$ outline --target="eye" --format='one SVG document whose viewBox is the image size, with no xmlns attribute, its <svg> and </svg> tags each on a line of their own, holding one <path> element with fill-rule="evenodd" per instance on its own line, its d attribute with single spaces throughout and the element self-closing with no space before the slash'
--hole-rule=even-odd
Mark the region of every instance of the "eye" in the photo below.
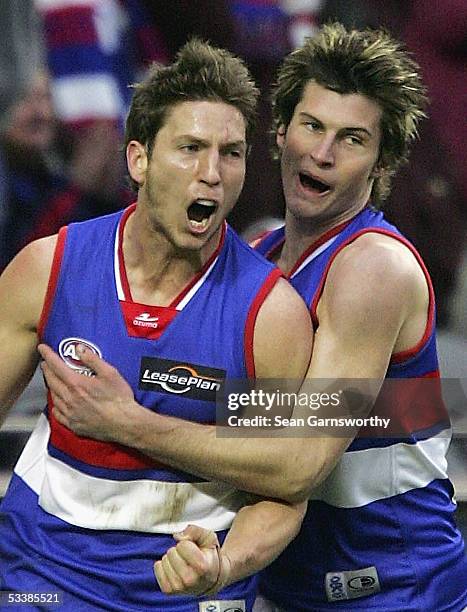
<svg viewBox="0 0 467 612">
<path fill-rule="evenodd" d="M 223 149 L 222 154 L 226 157 L 232 158 L 235 159 L 243 159 L 244 155 L 244 153 L 242 149 L 238 148 L 228 148 L 224 150 Z"/>
<path fill-rule="evenodd" d="M 181 146 L 181 150 L 188 152 L 188 153 L 197 152 L 201 149 L 200 148 L 199 144 L 195 143 L 189 143 L 191 144 L 186 144 Z"/>
<path fill-rule="evenodd" d="M 347 135 L 345 138 L 345 142 L 350 145 L 353 146 L 357 145 L 361 145 L 363 144 L 363 140 L 359 137 L 354 135 Z"/>
<path fill-rule="evenodd" d="M 315 131 L 317 131 L 321 129 L 321 124 L 316 121 L 310 120 L 305 122 L 305 125 L 307 129 L 314 132 Z"/>
</svg>

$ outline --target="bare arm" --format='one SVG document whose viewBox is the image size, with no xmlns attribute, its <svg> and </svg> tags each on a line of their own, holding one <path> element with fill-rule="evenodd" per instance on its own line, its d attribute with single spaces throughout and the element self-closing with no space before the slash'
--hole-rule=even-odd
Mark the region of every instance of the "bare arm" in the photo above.
<svg viewBox="0 0 467 612">
<path fill-rule="evenodd" d="M 171 465 L 208 478 L 223 480 L 248 491 L 293 502 L 305 501 L 312 489 L 328 475 L 352 439 L 352 432 L 347 436 L 251 438 L 218 438 L 215 428 L 161 416 L 145 409 L 129 399 L 112 395 L 111 389 L 122 383 L 118 373 L 91 354 L 81 357 L 99 374 L 93 379 L 84 380 L 69 373 L 57 357 L 43 352 L 48 361 L 55 363 L 67 381 L 63 390 L 67 401 L 61 403 L 57 418 L 77 433 L 120 442 Z M 386 236 L 368 235 L 360 238 L 337 257 L 330 271 L 318 311 L 320 321 L 307 379 L 373 379 L 382 384 L 392 352 L 412 347 L 422 337 L 427 318 L 428 296 L 426 281 L 416 260 L 406 247 Z M 291 331 L 297 328 L 304 305 L 299 299 L 293 311 L 275 311 L 271 301 L 259 319 L 255 331 L 255 361 L 258 353 L 259 376 L 279 376 L 300 378 L 299 369 L 288 368 L 297 364 L 290 347 L 302 346 L 303 336 L 310 345 L 310 336 L 302 328 L 298 336 Z M 99 393 L 92 401 L 83 397 L 83 387 L 91 397 L 99 383 L 102 401 L 103 386 L 107 388 L 107 405 L 98 400 Z M 77 401 L 70 403 L 69 385 L 75 386 Z M 279 335 L 272 338 L 271 329 L 280 329 Z M 209 446 L 209 458 L 203 451 Z M 286 320 L 291 315 L 295 321 Z"/>
<path fill-rule="evenodd" d="M 262 500 L 242 508 L 238 513 L 222 546 L 219 551 L 216 534 L 195 526 L 188 526 L 182 534 L 174 534 L 178 543 L 165 554 L 162 560 L 156 562 L 154 566 L 156 577 L 162 590 L 169 594 L 214 594 L 226 586 L 242 579 L 259 571 L 271 563 L 298 533 L 306 508 L 306 504 L 290 505 L 268 500 Z"/>
<path fill-rule="evenodd" d="M 55 242 L 55 237 L 50 237 L 30 244 L 18 254 L 5 270 L 0 278 L 0 362 L 1 366 L 0 387 L 0 423 L 3 421 L 9 409 L 25 387 L 34 372 L 38 362 L 37 345 L 37 328 L 46 291 Z"/>
</svg>

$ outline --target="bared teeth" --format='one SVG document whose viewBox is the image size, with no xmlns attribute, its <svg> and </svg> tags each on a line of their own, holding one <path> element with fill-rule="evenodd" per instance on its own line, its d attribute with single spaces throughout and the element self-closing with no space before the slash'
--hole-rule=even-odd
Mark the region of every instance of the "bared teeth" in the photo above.
<svg viewBox="0 0 467 612">
<path fill-rule="evenodd" d="M 213 201 L 205 199 L 198 199 L 193 202 L 189 207 L 187 212 L 189 220 L 200 223 L 206 220 L 206 222 L 216 209 L 216 205 Z"/>
</svg>

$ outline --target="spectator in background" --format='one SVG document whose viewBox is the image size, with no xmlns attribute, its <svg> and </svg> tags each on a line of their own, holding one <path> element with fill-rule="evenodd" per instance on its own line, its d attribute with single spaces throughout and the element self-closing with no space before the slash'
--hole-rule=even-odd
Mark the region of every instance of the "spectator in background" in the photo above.
<svg viewBox="0 0 467 612">
<path fill-rule="evenodd" d="M 40 24 L 31 0 L 25 0 L 20 3 L 14 0 L 3 0 L 0 6 L 0 21 L 2 25 L 2 43 L 0 47 L 0 136 L 8 119 L 10 110 L 19 97 L 23 95 L 32 76 L 42 62 L 42 54 Z M 3 242 L 5 217 L 7 213 L 8 202 L 7 173 L 3 152 L 0 146 L 0 243 Z"/>
<path fill-rule="evenodd" d="M 52 79 L 51 88 L 55 108 L 60 120 L 78 131 L 83 126 L 95 125 L 97 121 L 107 121 L 121 130 L 115 134 L 116 142 L 120 138 L 131 95 L 130 84 L 140 79 L 150 62 L 157 61 L 164 63 L 168 60 L 164 39 L 153 24 L 142 2 L 137 0 L 34 0 L 43 20 L 48 64 Z"/>
<path fill-rule="evenodd" d="M 406 21 L 402 24 L 401 33 L 420 65 L 424 79 L 427 85 L 431 103 L 429 111 L 431 121 L 426 125 L 420 142 L 413 152 L 411 172 L 404 172 L 396 186 L 387 212 L 412 238 L 420 250 L 431 273 L 437 295 L 438 324 L 443 326 L 449 323 L 449 301 L 456 284 L 466 236 L 467 205 L 467 172 L 464 149 L 467 138 L 467 123 L 463 119 L 467 105 L 467 91 L 465 85 L 467 77 L 467 3 L 463 0 L 445 0 L 428 4 L 419 0 L 411 0 Z M 390 4 L 397 10 L 400 3 L 393 0 Z"/>
<path fill-rule="evenodd" d="M 67 146 L 67 129 L 56 120 L 51 102 L 47 74 L 43 71 L 38 71 L 31 81 L 29 90 L 11 107 L 0 140 L 3 163 L 5 203 L 2 247 L 0 253 L 0 268 L 4 267 L 23 246 L 34 239 L 55 233 L 62 226 L 73 220 L 82 220 L 117 209 L 125 195 L 119 187 L 119 152 L 107 135 L 106 125 L 99 124 L 71 146 Z"/>
</svg>

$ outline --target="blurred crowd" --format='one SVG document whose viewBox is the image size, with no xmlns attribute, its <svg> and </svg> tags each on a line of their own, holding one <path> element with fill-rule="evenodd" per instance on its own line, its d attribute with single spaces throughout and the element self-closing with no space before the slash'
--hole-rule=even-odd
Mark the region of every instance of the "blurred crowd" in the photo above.
<svg viewBox="0 0 467 612">
<path fill-rule="evenodd" d="M 246 59 L 262 91 L 258 125 L 249 162 L 246 186 L 229 222 L 242 233 L 265 218 L 281 218 L 283 207 L 278 166 L 271 159 L 269 91 L 276 69 L 284 54 L 314 32 L 321 22 L 336 19 L 347 25 L 383 26 L 405 41 L 420 65 L 431 98 L 430 117 L 423 125 L 420 141 L 415 144 L 409 165 L 397 177 L 386 207 L 387 215 L 416 245 L 428 265 L 437 293 L 439 326 L 448 324 L 450 298 L 457 282 L 466 234 L 467 171 L 462 148 L 467 138 L 464 114 L 466 106 L 467 2 L 459 0 L 162 0 L 0 0 L 0 16 L 3 38 L 0 48 L 0 271 L 29 240 L 54 233 L 64 224 L 114 211 L 130 203 L 133 196 L 126 183 L 124 158 L 120 148 L 123 123 L 131 90 L 128 85 L 138 80 L 152 61 L 167 62 L 190 36 L 196 35 L 234 51 Z"/>
</svg>

